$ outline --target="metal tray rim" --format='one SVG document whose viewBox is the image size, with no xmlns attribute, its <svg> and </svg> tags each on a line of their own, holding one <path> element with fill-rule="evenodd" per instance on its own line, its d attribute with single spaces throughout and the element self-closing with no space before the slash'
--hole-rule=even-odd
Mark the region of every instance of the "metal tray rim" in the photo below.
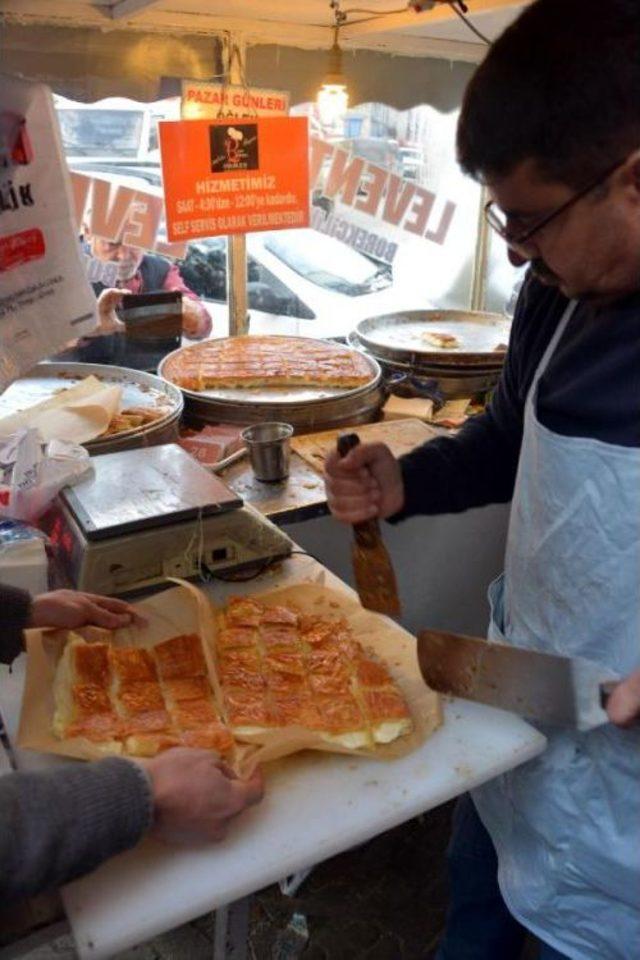
<svg viewBox="0 0 640 960">
<path fill-rule="evenodd" d="M 411 358 L 397 358 L 380 358 L 379 362 L 386 368 L 396 369 L 409 372 L 417 376 L 440 377 L 444 378 L 451 377 L 461 378 L 483 376 L 492 376 L 499 377 L 502 369 L 503 363 L 492 366 L 484 366 L 476 365 L 460 366 L 440 364 L 428 362 L 423 359 L 411 363 Z M 350 338 L 351 345 L 355 346 L 355 335 L 352 331 Z M 365 347 L 359 347 L 364 353 Z"/>
<path fill-rule="evenodd" d="M 18 380 L 27 379 L 39 371 L 54 377 L 64 374 L 77 375 L 79 379 L 92 375 L 103 380 L 107 378 L 116 381 L 127 381 L 135 385 L 137 381 L 167 395 L 174 407 L 165 415 L 142 428 L 136 427 L 107 436 L 100 436 L 82 445 L 92 450 L 121 439 L 133 439 L 138 435 L 142 437 L 168 426 L 175 420 L 181 417 L 184 406 L 184 398 L 179 388 L 170 382 L 154 374 L 114 365 L 85 363 L 69 361 L 44 361 L 37 364 Z"/>
<path fill-rule="evenodd" d="M 430 310 L 400 311 L 363 319 L 356 326 L 352 333 L 357 336 L 363 347 L 381 359 L 408 358 L 408 362 L 418 363 L 426 361 L 437 363 L 439 359 L 454 360 L 461 365 L 487 364 L 488 358 L 495 357 L 497 367 L 502 364 L 506 351 L 488 351 L 482 352 L 431 350 L 422 350 L 418 348 L 390 347 L 381 344 L 369 338 L 367 334 L 386 325 L 391 326 L 399 326 L 420 321 L 426 323 L 448 321 L 474 321 L 488 325 L 495 325 L 499 322 L 507 324 L 510 320 L 502 315 L 486 311 L 434 309 Z"/>
<path fill-rule="evenodd" d="M 179 389 L 185 397 L 200 404 L 205 404 L 209 403 L 222 406 L 240 407 L 258 404 L 268 406 L 290 408 L 310 406 L 314 408 L 327 404 L 353 399 L 378 386 L 382 379 L 382 370 L 376 358 L 352 345 L 346 344 L 349 349 L 358 351 L 366 360 L 372 369 L 372 379 L 366 384 L 352 388 L 345 388 L 343 392 L 330 396 L 297 400 L 273 399 L 275 400 L 256 399 L 249 397 L 245 399 L 237 398 L 228 398 L 212 396 L 210 392 L 195 391 L 179 387 L 163 375 L 163 368 L 170 358 L 185 348 L 181 347 L 165 356 L 160 363 L 158 369 L 158 377 L 175 389 Z M 313 338 L 303 337 L 285 337 L 289 339 L 309 340 Z"/>
</svg>

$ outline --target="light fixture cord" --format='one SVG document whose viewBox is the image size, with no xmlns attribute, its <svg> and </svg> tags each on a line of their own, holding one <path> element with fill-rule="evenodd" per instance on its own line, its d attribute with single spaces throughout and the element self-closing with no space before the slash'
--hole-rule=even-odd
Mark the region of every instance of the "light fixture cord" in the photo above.
<svg viewBox="0 0 640 960">
<path fill-rule="evenodd" d="M 335 44 L 337 44 L 337 32 L 342 25 L 346 24 L 350 14 L 362 14 L 366 15 L 352 23 L 361 23 L 403 13 L 412 8 L 419 12 L 418 5 L 414 5 L 410 0 L 404 7 L 391 10 L 377 11 L 366 8 L 348 8 L 343 11 L 340 7 L 340 0 L 330 0 L 330 6 L 334 13 L 336 35 Z M 453 11 L 472 32 L 487 45 L 491 45 L 492 41 L 477 28 L 466 15 L 468 8 L 464 0 L 434 0 L 434 4 L 444 4 L 449 6 Z"/>
</svg>

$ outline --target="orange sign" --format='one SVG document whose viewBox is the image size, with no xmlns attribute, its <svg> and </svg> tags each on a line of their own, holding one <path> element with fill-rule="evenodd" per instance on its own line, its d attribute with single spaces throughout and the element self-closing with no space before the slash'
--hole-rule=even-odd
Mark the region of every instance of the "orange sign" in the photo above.
<svg viewBox="0 0 640 960">
<path fill-rule="evenodd" d="M 307 118 L 276 117 L 271 118 L 175 121 L 159 122 L 159 128 L 168 239 L 174 242 L 219 235 L 304 227 L 309 225 L 309 175 Z"/>
</svg>

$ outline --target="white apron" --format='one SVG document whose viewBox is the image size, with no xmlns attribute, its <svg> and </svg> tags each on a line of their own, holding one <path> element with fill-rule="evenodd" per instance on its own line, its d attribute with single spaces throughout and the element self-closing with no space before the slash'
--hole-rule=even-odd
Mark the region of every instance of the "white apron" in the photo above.
<svg viewBox="0 0 640 960">
<path fill-rule="evenodd" d="M 539 423 L 535 411 L 538 383 L 576 306 L 570 303 L 538 367 L 526 401 L 523 438 L 509 526 L 504 574 L 488 590 L 492 611 L 489 638 L 521 647 L 592 659 L 623 676 L 640 666 L 640 450 L 589 439 L 558 435 Z M 544 729 L 550 743 L 543 755 L 472 792 L 477 809 L 495 844 L 499 860 L 499 886 L 512 915 L 542 939 L 573 960 L 638 960 L 640 956 L 640 731 L 623 731 L 609 724 L 588 733 Z"/>
</svg>

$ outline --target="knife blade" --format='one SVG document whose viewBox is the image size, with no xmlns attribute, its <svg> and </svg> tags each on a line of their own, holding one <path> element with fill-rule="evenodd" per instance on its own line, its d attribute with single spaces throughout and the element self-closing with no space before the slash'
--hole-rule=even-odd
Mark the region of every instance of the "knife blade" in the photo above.
<svg viewBox="0 0 640 960">
<path fill-rule="evenodd" d="M 352 562 L 356 587 L 361 603 L 366 609 L 394 616 L 400 614 L 400 605 L 395 574 L 388 552 L 384 544 L 377 518 L 353 524 Z M 354 433 L 339 435 L 337 442 L 338 455 L 343 458 L 360 443 L 359 437 Z"/>
<path fill-rule="evenodd" d="M 570 658 L 523 649 L 474 637 L 424 629 L 418 636 L 418 655 L 420 670 L 424 680 L 434 690 L 504 709 L 551 726 L 567 727 L 588 730 L 608 722 L 605 706 L 611 689 L 620 678 L 601 665 L 585 659 Z"/>
</svg>

